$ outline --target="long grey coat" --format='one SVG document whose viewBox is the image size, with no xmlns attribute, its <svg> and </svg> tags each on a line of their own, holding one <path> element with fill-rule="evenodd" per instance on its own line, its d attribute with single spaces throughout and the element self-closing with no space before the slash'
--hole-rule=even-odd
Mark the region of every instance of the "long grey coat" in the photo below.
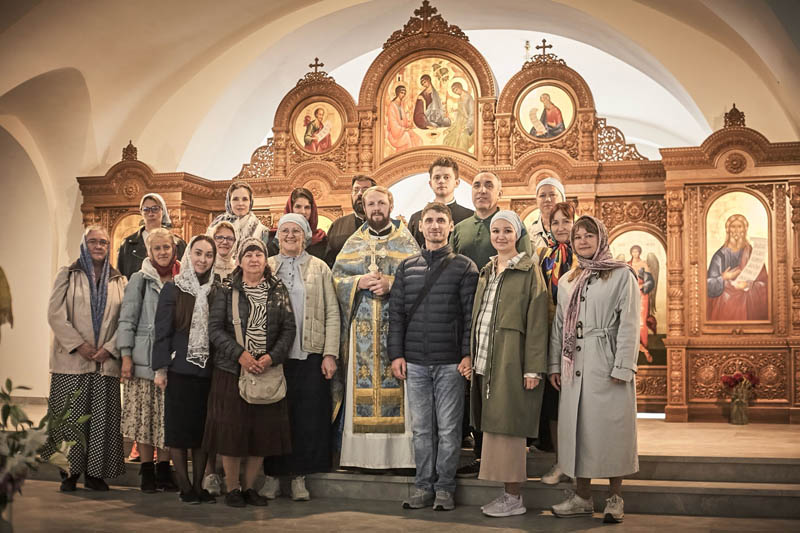
<svg viewBox="0 0 800 533">
<path fill-rule="evenodd" d="M 563 379 L 560 397 L 558 433 L 558 461 L 561 468 L 569 477 L 600 478 L 624 476 L 638 472 L 635 376 L 639 344 L 640 310 L 641 302 L 637 280 L 628 269 L 618 268 L 605 281 L 594 275 L 586 285 L 580 303 L 579 324 L 582 324 L 583 338 L 578 339 L 575 355 L 574 374 L 570 383 Z M 562 332 L 564 317 L 575 282 L 566 275 L 559 281 L 558 304 L 551 331 L 548 370 L 551 374 L 561 372 Z M 611 377 L 623 380 L 623 384 L 612 382 Z"/>
</svg>

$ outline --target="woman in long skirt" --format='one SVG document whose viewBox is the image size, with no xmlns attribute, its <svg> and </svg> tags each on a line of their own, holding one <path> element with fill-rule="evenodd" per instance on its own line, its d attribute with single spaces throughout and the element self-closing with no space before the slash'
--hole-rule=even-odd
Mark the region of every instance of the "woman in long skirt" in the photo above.
<svg viewBox="0 0 800 533">
<path fill-rule="evenodd" d="M 94 226 L 87 229 L 81 244 L 79 259 L 71 265 L 60 269 L 53 286 L 48 309 L 48 320 L 54 335 L 53 349 L 50 359 L 51 384 L 48 405 L 51 411 L 60 412 L 76 391 L 81 391 L 71 405 L 69 420 L 74 423 L 83 416 L 90 415 L 89 420 L 78 426 L 87 445 L 76 444 L 68 451 L 69 473 L 62 473 L 61 491 L 74 491 L 80 474 L 85 474 L 85 487 L 92 490 L 105 491 L 110 489 L 104 479 L 114 478 L 124 473 L 122 437 L 120 430 L 120 361 L 116 346 L 116 338 L 119 314 L 126 282 L 125 277 L 109 265 L 110 239 L 105 229 Z M 52 436 L 57 439 L 81 441 L 78 436 L 67 430 L 66 434 Z M 42 452 L 42 457 L 48 460 L 57 450 L 49 444 Z"/>
<path fill-rule="evenodd" d="M 305 485 L 305 476 L 312 473 L 329 471 L 331 467 L 331 430 L 332 405 L 330 381 L 335 372 L 339 346 L 340 322 L 339 308 L 331 272 L 324 262 L 305 251 L 306 245 L 312 241 L 312 229 L 306 218 L 299 214 L 285 214 L 279 221 L 277 235 L 281 252 L 269 258 L 270 268 L 288 289 L 296 324 L 297 332 L 284 369 L 286 375 L 292 442 L 292 454 L 280 457 L 267 457 L 265 464 L 266 481 L 260 493 L 272 500 L 280 493 L 279 475 L 291 475 L 291 497 L 295 500 L 310 500 L 310 494 Z"/>
</svg>

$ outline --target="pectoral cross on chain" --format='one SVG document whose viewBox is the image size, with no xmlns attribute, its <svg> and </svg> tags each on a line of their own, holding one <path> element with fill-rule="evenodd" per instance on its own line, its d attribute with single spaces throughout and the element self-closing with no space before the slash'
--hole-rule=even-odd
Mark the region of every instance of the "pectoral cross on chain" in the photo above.
<svg viewBox="0 0 800 533">
<path fill-rule="evenodd" d="M 370 238 L 368 243 L 369 249 L 370 265 L 368 266 L 368 270 L 370 274 L 374 274 L 379 272 L 379 268 L 377 264 L 376 257 L 380 257 L 384 258 L 388 255 L 385 249 L 377 250 L 376 246 L 379 240 Z"/>
</svg>

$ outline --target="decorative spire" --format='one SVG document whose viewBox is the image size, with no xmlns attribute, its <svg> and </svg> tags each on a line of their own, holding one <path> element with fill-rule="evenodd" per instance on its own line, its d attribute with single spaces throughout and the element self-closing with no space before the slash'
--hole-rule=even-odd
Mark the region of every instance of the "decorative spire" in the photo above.
<svg viewBox="0 0 800 533">
<path fill-rule="evenodd" d="M 408 22 L 404 25 L 403 29 L 395 31 L 384 44 L 383 47 L 385 49 L 403 40 L 413 36 L 420 35 L 427 38 L 430 34 L 445 34 L 468 41 L 466 34 L 457 26 L 450 24 L 441 17 L 438 13 L 438 9 L 431 6 L 429 0 L 423 0 L 422 6 L 414 11 L 415 16 L 410 18 Z"/>
<path fill-rule="evenodd" d="M 319 69 L 325 65 L 320 62 L 318 57 L 315 57 L 314 63 L 308 64 L 309 68 L 313 68 L 314 70 L 307 73 L 297 82 L 296 87 L 307 83 L 322 82 L 334 82 L 335 80 L 326 72 Z"/>
<path fill-rule="evenodd" d="M 122 161 L 134 161 L 138 160 L 138 149 L 132 144 L 132 140 L 129 140 L 129 144 L 123 148 L 122 153 Z"/>
<path fill-rule="evenodd" d="M 546 39 L 542 39 L 542 44 L 534 46 L 536 49 L 541 51 L 528 59 L 523 66 L 523 68 L 528 68 L 532 66 L 536 66 L 548 64 L 552 64 L 567 65 L 563 59 L 559 59 L 555 54 L 547 52 L 548 49 L 552 49 L 553 45 L 547 43 Z M 526 40 L 526 57 L 528 48 Z"/>
<path fill-rule="evenodd" d="M 745 115 L 743 112 L 736 108 L 735 103 L 734 103 L 731 110 L 724 114 L 724 128 L 735 127 L 745 127 Z"/>
</svg>

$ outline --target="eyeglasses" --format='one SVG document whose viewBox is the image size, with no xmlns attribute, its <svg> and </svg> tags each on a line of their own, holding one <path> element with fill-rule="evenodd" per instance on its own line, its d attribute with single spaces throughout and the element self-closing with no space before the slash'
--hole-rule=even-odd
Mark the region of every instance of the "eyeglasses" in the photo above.
<svg viewBox="0 0 800 533">
<path fill-rule="evenodd" d="M 141 208 L 142 213 L 145 214 L 153 213 L 154 214 L 160 212 L 162 208 L 159 206 L 153 206 L 149 207 L 145 207 Z"/>
<path fill-rule="evenodd" d="M 216 242 L 222 243 L 225 242 L 232 244 L 236 241 L 235 237 L 231 237 L 219 235 L 213 237 Z"/>
<path fill-rule="evenodd" d="M 90 246 L 96 246 L 107 247 L 111 244 L 108 240 L 102 239 L 88 239 L 86 243 Z"/>
</svg>

